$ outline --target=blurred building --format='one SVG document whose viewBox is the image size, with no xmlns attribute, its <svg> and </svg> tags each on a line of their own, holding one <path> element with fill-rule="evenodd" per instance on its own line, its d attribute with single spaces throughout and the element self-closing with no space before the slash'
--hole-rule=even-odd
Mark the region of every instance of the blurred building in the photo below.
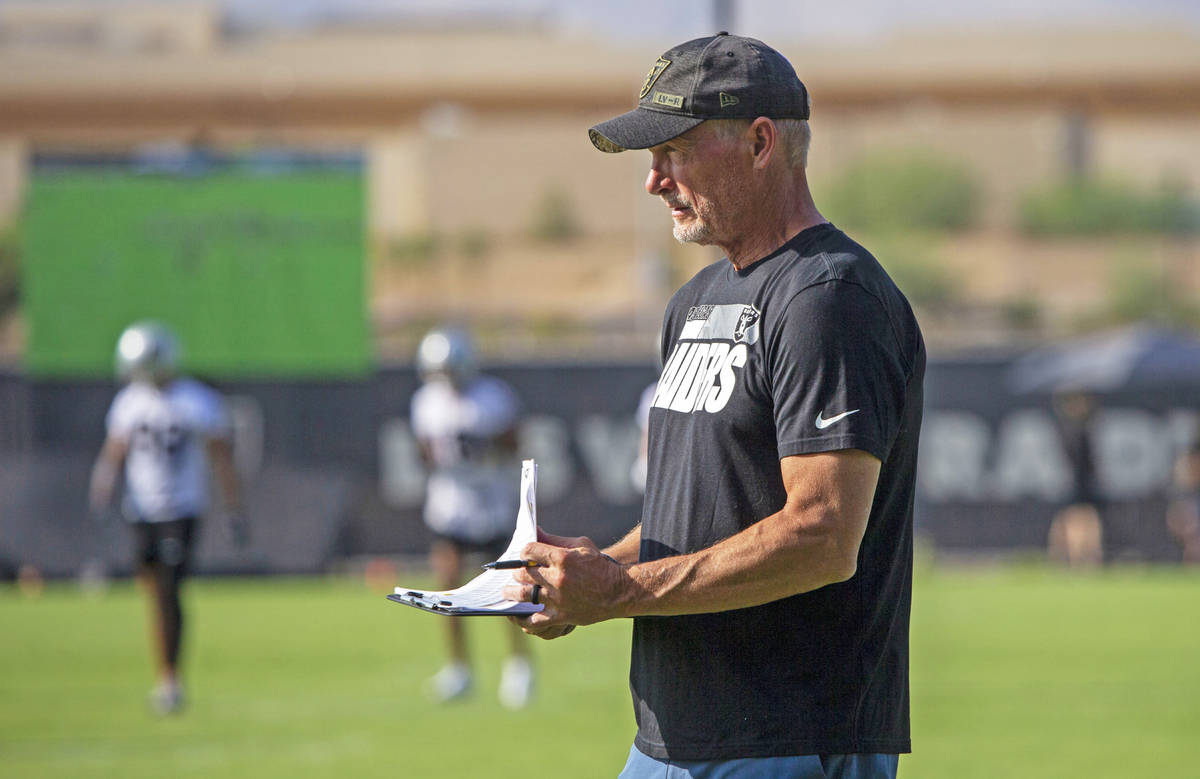
<svg viewBox="0 0 1200 779">
<path fill-rule="evenodd" d="M 221 28 L 220 8 L 212 3 L 172 3 L 132 2 L 113 5 L 50 0 L 46 2 L 16 2 L 0 6 L 0 26 L 3 30 L 3 44 L 6 49 L 44 49 L 149 53 L 157 52 L 206 51 L 218 44 Z"/>
<path fill-rule="evenodd" d="M 652 374 L 652 344 L 668 294 L 714 254 L 672 242 L 666 209 L 642 192 L 646 154 L 601 155 L 590 146 L 584 128 L 629 107 L 656 51 L 678 40 L 630 45 L 558 33 L 536 19 L 415 19 L 278 28 L 232 26 L 222 3 L 0 2 L 0 304 L 12 304 L 15 234 L 73 238 L 38 243 L 36 265 L 58 267 L 40 283 L 61 293 L 37 319 L 0 314 L 0 358 L 20 352 L 23 321 L 60 325 L 61 349 L 92 359 L 93 371 L 39 373 L 36 362 L 0 374 L 0 558 L 33 561 L 52 575 L 68 575 L 94 552 L 96 532 L 79 512 L 110 392 L 108 339 L 86 301 L 147 297 L 136 282 L 168 265 L 181 281 L 168 297 L 221 320 L 236 370 L 213 370 L 235 401 L 239 457 L 247 463 L 249 507 L 273 545 L 268 559 L 240 559 L 208 533 L 202 570 L 319 572 L 337 555 L 423 552 L 421 467 L 406 419 L 416 378 L 408 364 L 417 337 L 448 317 L 473 324 L 489 362 L 514 358 L 498 369 L 536 413 L 522 430 L 522 449 L 544 464 L 538 488 L 551 513 L 576 523 L 560 531 L 606 537 L 636 522 L 638 498 L 627 478 L 638 441 L 631 410 Z M 1021 224 L 1025 193 L 1057 182 L 1112 178 L 1144 190 L 1200 191 L 1200 48 L 1194 28 L 1128 28 L 907 34 L 855 43 L 799 44 L 759 32 L 791 57 L 814 97 L 812 176 L 819 205 L 840 225 L 833 194 L 872 155 L 918 151 L 968 170 L 980 197 L 978 213 L 962 227 L 844 225 L 874 250 L 916 303 L 932 352 L 922 459 L 920 529 L 946 550 L 1038 548 L 1071 483 L 1045 397 L 1017 396 L 1004 384 L 1012 353 L 947 355 L 948 347 L 1041 338 L 1071 330 L 1115 293 L 1135 293 L 1152 307 L 1170 296 L 1194 307 L 1200 280 L 1196 230 L 1038 235 Z M 1200 424 L 1191 381 L 1154 394 L 1138 388 L 1108 398 L 1110 415 L 1099 428 L 1102 480 L 1117 509 L 1112 526 L 1117 559 L 1171 559 L 1178 554 L 1159 505 L 1177 454 L 1191 445 Z M 317 347 L 344 356 L 343 343 L 309 337 L 353 309 L 360 347 L 366 340 L 360 285 L 335 284 L 352 261 L 368 267 L 374 350 L 348 369 L 311 375 Z M 333 194 L 328 179 L 279 180 L 262 204 L 259 171 L 314 157 L 349 161 Z M 55 174 L 74 164 L 154 185 L 123 199 L 102 175 L 45 209 Z M 305 318 L 247 338 L 245 308 L 278 313 L 280 298 Z M 152 199 L 177 185 L 210 193 L 208 211 Z M 217 159 L 253 159 L 224 189 L 205 189 Z M 265 376 L 263 354 L 279 356 L 282 343 L 294 359 Z M 320 275 L 298 261 L 301 247 L 325 263 Z M 901 198 L 925 199 L 917 183 L 901 179 Z M 885 184 L 868 168 L 866 194 Z M 346 306 L 331 313 L 337 285 Z M 259 272 L 278 268 L 290 285 Z M 114 275 L 117 258 L 135 271 Z M 1113 276 L 1127 265 L 1141 275 Z"/>
<path fill-rule="evenodd" d="M 554 330 L 567 354 L 578 348 L 638 355 L 657 331 L 659 311 L 673 287 L 713 254 L 672 244 L 664 210 L 639 192 L 646 158 L 638 153 L 615 159 L 593 152 L 584 129 L 630 106 L 653 50 L 556 35 L 542 26 L 334 25 L 302 30 L 231 34 L 214 4 L 108 4 L 10 2 L 0 6 L 0 221 L 12 222 L 19 210 L 32 154 L 123 154 L 151 143 L 230 149 L 261 147 L 362 151 L 366 164 L 373 314 L 383 353 L 403 354 L 429 322 L 448 315 L 473 316 L 499 332 L 511 325 L 531 337 Z M 1064 322 L 1105 292 L 1095 241 L 1040 243 L 1015 233 L 1018 197 L 1032 187 L 1057 178 L 1099 173 L 1153 188 L 1166 180 L 1188 192 L 1200 191 L 1200 42 L 1194 29 L 1122 29 L 898 36 L 869 44 L 816 47 L 773 40 L 793 61 L 814 95 L 814 148 L 811 173 L 817 192 L 865 155 L 889 149 L 927 149 L 968 166 L 980 183 L 982 210 L 972 230 L 940 240 L 936 258 L 961 288 L 953 322 L 928 317 L 931 340 L 951 343 L 989 340 L 998 320 L 981 314 L 1031 299 Z M 1200 289 L 1195 238 L 1150 240 L 1142 255 L 1186 290 Z"/>
</svg>

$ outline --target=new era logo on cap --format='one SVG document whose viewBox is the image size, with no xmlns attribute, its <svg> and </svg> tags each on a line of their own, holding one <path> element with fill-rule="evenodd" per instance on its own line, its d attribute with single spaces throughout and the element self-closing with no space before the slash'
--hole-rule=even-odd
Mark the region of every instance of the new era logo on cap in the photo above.
<svg viewBox="0 0 1200 779">
<path fill-rule="evenodd" d="M 589 135 L 593 144 L 602 151 L 611 152 L 652 147 L 676 137 L 710 118 L 736 118 L 809 119 L 809 95 L 789 62 L 777 51 L 755 39 L 723 33 L 686 42 L 663 54 L 651 67 L 639 91 L 638 106 L 632 111 L 590 128 Z"/>
</svg>

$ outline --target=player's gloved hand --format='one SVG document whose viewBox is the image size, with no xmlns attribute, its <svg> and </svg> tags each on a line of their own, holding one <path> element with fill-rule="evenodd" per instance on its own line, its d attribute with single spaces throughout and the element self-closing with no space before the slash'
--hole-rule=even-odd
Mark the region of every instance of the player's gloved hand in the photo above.
<svg viewBox="0 0 1200 779">
<path fill-rule="evenodd" d="M 239 508 L 228 510 L 227 519 L 231 537 L 236 548 L 243 549 L 249 545 L 250 539 L 250 529 L 249 522 L 243 510 Z"/>
</svg>

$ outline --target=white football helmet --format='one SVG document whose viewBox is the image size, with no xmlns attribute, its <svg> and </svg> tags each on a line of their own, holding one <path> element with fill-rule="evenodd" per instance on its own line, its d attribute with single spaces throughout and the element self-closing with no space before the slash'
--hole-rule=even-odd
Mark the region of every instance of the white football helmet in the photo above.
<svg viewBox="0 0 1200 779">
<path fill-rule="evenodd" d="M 118 340 L 115 352 L 115 367 L 118 378 L 123 381 L 163 382 L 174 376 L 177 370 L 179 357 L 178 341 L 170 329 L 158 322 L 146 320 L 133 323 L 124 330 Z"/>
<path fill-rule="evenodd" d="M 475 375 L 477 368 L 473 343 L 470 337 L 465 331 L 451 327 L 433 329 L 424 336 L 418 348 L 416 361 L 419 374 L 424 381 L 443 379 L 458 387 L 465 385 Z"/>
</svg>

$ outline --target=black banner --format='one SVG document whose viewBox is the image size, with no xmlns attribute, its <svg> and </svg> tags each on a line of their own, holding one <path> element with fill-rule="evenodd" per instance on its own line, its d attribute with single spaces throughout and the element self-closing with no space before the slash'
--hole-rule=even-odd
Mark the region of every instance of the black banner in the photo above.
<svg viewBox="0 0 1200 779">
<path fill-rule="evenodd" d="M 203 527 L 197 567 L 203 572 L 319 572 L 340 556 L 422 554 L 430 538 L 420 519 L 425 476 L 409 424 L 409 401 L 419 382 L 411 368 L 393 368 L 364 381 L 220 382 L 235 419 L 237 464 L 245 479 L 254 532 L 249 550 L 234 550 L 224 527 L 215 518 Z M 1045 549 L 1052 518 L 1076 493 L 1075 475 L 1049 398 L 1010 392 L 1011 354 L 989 357 L 932 361 L 928 371 L 918 490 L 917 531 L 941 551 L 972 554 Z M 117 387 L 108 382 L 34 381 L 12 374 L 0 376 L 0 569 L 32 564 L 49 576 L 75 575 L 86 563 L 128 572 L 128 544 L 121 527 L 95 524 L 85 510 L 90 466 L 102 442 L 104 415 Z M 656 376 L 649 364 L 507 365 L 488 371 L 514 385 L 523 405 L 519 455 L 539 461 L 539 520 L 551 533 L 589 535 L 601 544 L 617 538 L 640 519 L 640 495 L 630 476 L 639 440 L 634 415 L 640 393 Z M 1110 559 L 1178 560 L 1180 551 L 1163 518 L 1175 463 L 1200 431 L 1200 386 L 1173 386 L 1166 390 L 1106 393 L 1091 423 L 1097 485 L 1105 504 L 1105 545 Z"/>
</svg>

